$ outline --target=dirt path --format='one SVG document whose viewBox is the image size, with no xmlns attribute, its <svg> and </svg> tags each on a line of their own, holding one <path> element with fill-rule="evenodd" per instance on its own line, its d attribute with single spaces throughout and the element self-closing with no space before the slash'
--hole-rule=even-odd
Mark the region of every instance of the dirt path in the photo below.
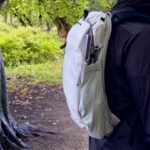
<svg viewBox="0 0 150 150">
<path fill-rule="evenodd" d="M 87 137 L 86 133 L 76 126 L 71 119 L 68 110 L 61 85 L 58 86 L 54 85 L 49 85 L 43 84 L 33 85 L 32 82 L 19 78 L 21 79 L 9 80 L 8 82 L 10 102 L 11 112 L 12 110 L 13 115 L 18 122 L 23 123 L 30 123 L 43 127 L 49 131 L 55 132 L 57 134 L 47 135 L 43 135 L 42 137 L 38 137 L 29 139 L 29 140 L 33 147 L 32 150 L 87 150 Z"/>
</svg>

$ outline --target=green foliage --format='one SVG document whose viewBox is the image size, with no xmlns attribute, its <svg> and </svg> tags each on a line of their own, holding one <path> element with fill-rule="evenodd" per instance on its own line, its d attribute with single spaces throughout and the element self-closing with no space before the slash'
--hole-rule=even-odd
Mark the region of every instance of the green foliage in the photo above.
<svg viewBox="0 0 150 150">
<path fill-rule="evenodd" d="M 42 22 L 39 22 L 41 18 L 43 23 L 44 21 L 51 23 L 51 22 L 55 22 L 56 18 L 60 17 L 61 18 L 65 18 L 66 23 L 71 24 L 77 21 L 78 17 L 79 19 L 83 13 L 83 11 L 86 7 L 87 8 L 88 1 L 86 0 L 7 0 L 4 7 L 3 8 L 3 12 L 1 13 L 5 13 L 6 12 L 14 16 L 22 23 L 24 22 L 25 24 L 32 25 L 36 25 Z"/>
<path fill-rule="evenodd" d="M 5 64 L 7 67 L 7 72 L 8 76 L 12 76 L 19 75 L 26 76 L 30 75 L 34 77 L 38 82 L 61 82 L 61 63 L 57 61 L 59 61 L 63 51 L 59 49 L 62 44 L 62 40 L 57 36 L 56 30 L 49 33 L 43 32 L 38 28 L 33 28 L 44 24 L 48 24 L 52 28 L 52 24 L 56 24 L 56 19 L 62 19 L 62 23 L 67 24 L 70 26 L 76 22 L 83 14 L 83 10 L 89 8 L 89 1 L 93 1 L 93 0 L 6 0 L 6 2 L 1 13 L 5 18 L 4 20 L 7 20 L 9 16 L 18 20 L 21 25 L 28 26 L 26 27 L 19 26 L 16 28 L 0 22 L 0 46 L 2 49 Z M 116 2 L 116 0 L 94 0 L 94 5 L 98 8 L 102 10 L 110 10 Z M 32 26 L 34 27 L 29 27 L 28 25 Z M 58 60 L 53 62 L 52 60 Z"/>
<path fill-rule="evenodd" d="M 38 28 L 26 27 L 27 28 L 23 27 L 20 26 L 16 28 L 9 28 L 8 25 L 0 23 L 0 46 L 2 49 L 5 65 L 10 66 L 12 66 L 24 63 L 38 63 L 45 62 L 48 60 L 52 60 L 56 59 L 62 54 L 62 50 L 60 50 L 60 47 L 62 43 L 60 39 L 58 37 L 54 32 L 54 31 L 49 33 L 43 32 L 39 29 Z"/>
<path fill-rule="evenodd" d="M 111 9 L 115 4 L 117 0 L 89 0 L 89 3 L 90 1 L 92 6 L 92 4 L 96 6 L 95 7 L 99 9 L 104 11 L 108 11 L 111 10 Z"/>
<path fill-rule="evenodd" d="M 55 0 L 47 1 L 48 0 L 44 1 L 47 3 L 45 7 L 45 9 L 48 15 L 48 17 L 50 16 L 52 20 L 54 20 L 58 17 L 63 18 L 65 18 L 66 22 L 70 24 L 71 24 L 77 21 L 77 19 L 78 19 L 82 16 L 83 12 L 83 11 L 87 6 L 88 3 L 87 0 L 57 0 L 53 1 Z"/>
<path fill-rule="evenodd" d="M 46 25 L 48 29 L 54 24 L 58 27 L 58 29 L 62 28 L 62 24 L 64 26 L 66 31 L 68 31 L 69 27 L 77 21 L 83 15 L 83 11 L 84 9 L 88 9 L 89 5 L 89 3 L 92 4 L 91 3 L 95 5 L 95 7 L 105 11 L 106 10 L 110 10 L 112 7 L 116 2 L 116 0 L 6 0 L 6 2 L 1 13 L 3 16 L 6 23 L 8 19 L 8 16 L 11 16 L 10 22 L 13 23 L 12 18 L 16 18 L 21 25 L 26 26 L 28 25 L 33 26 L 37 26 Z M 90 9 L 91 9 L 91 5 L 90 5 Z"/>
<path fill-rule="evenodd" d="M 49 61 L 45 63 L 38 64 L 34 64 L 20 65 L 17 67 L 6 67 L 6 73 L 8 78 L 13 77 L 19 76 L 26 77 L 31 77 L 32 82 L 36 82 L 49 83 L 62 83 L 62 74 L 61 70 L 62 66 L 62 59 L 60 59 L 56 61 Z"/>
</svg>

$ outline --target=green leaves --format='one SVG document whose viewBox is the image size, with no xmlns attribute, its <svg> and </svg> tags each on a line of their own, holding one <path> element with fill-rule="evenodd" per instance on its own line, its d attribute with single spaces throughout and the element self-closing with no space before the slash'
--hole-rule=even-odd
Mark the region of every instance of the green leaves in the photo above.
<svg viewBox="0 0 150 150">
<path fill-rule="evenodd" d="M 56 31 L 50 32 L 51 33 L 43 32 L 37 28 L 27 27 L 23 27 L 19 26 L 18 28 L 10 28 L 9 30 L 5 30 L 6 29 L 4 28 L 9 28 L 9 26 L 1 23 L 0 25 L 0 46 L 2 49 L 5 65 L 10 66 L 17 66 L 18 64 L 27 63 L 41 63 L 45 62 L 48 60 L 53 60 L 61 55 L 62 55 L 62 50 L 60 50 L 60 46 L 63 44 L 56 34 Z M 4 30 L 1 30 L 3 28 Z"/>
<path fill-rule="evenodd" d="M 116 1 L 117 0 L 93 0 L 93 5 L 95 5 L 95 7 L 101 10 L 106 11 L 110 11 L 113 6 L 115 5 Z M 91 0 L 89 0 L 89 1 L 90 1 Z M 92 5 L 92 4 L 91 3 L 91 5 Z"/>
<path fill-rule="evenodd" d="M 28 18 L 33 25 L 37 25 L 39 22 L 39 18 L 41 15 L 42 19 L 42 22 L 45 23 L 45 21 L 52 22 L 54 22 L 56 18 L 60 17 L 61 18 L 65 18 L 68 24 L 73 24 L 78 18 L 82 16 L 83 12 L 84 9 L 87 8 L 88 1 L 86 0 L 7 0 L 8 4 L 9 2 L 9 7 L 7 11 L 10 14 L 15 16 L 20 21 L 21 18 L 28 26 L 29 23 Z M 4 7 L 3 10 L 6 9 L 6 7 Z M 6 6 L 6 3 L 5 4 Z"/>
<path fill-rule="evenodd" d="M 8 13 L 11 15 L 17 18 L 20 23 L 25 26 L 29 25 L 32 26 L 42 25 L 42 24 L 46 25 L 47 23 L 51 25 L 53 23 L 57 24 L 56 21 L 56 19 L 63 19 L 64 22 L 70 26 L 75 23 L 78 19 L 82 17 L 84 8 L 85 9 L 88 9 L 89 7 L 89 2 L 92 1 L 93 1 L 92 5 L 90 5 L 90 10 L 91 8 L 92 10 L 91 6 L 93 5 L 97 8 L 101 9 L 102 10 L 110 10 L 114 4 L 115 4 L 116 0 L 6 0 L 5 6 L 3 8 L 3 12 L 0 13 L 4 14 Z"/>
<path fill-rule="evenodd" d="M 56 55 L 61 53 L 59 48 L 61 44 L 60 39 L 56 36 L 56 30 L 54 36 L 52 32 L 48 33 L 43 32 L 39 29 L 35 29 L 34 27 L 42 27 L 46 25 L 52 29 L 53 24 L 57 25 L 59 35 L 62 37 L 66 36 L 69 29 L 78 19 L 82 17 L 84 9 L 89 9 L 89 0 L 6 0 L 5 5 L 1 14 L 6 16 L 6 21 L 8 15 L 15 17 L 15 25 L 22 25 L 28 27 L 26 28 L 22 27 L 14 28 L 5 24 L 0 24 L 0 45 L 3 49 L 3 53 L 6 65 L 15 65 L 20 63 L 35 62 L 42 62 L 46 59 L 51 59 Z M 94 0 L 94 4 L 98 8 L 102 10 L 110 10 L 113 5 L 115 4 L 116 0 Z M 33 28 L 27 26 L 33 26 Z M 16 18 L 18 21 L 17 23 Z"/>
</svg>

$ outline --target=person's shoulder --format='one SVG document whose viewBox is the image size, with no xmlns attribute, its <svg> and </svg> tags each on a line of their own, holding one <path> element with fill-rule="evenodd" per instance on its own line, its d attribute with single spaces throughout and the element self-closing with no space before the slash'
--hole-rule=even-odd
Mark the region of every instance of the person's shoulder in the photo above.
<svg viewBox="0 0 150 150">
<path fill-rule="evenodd" d="M 123 32 L 128 32 L 128 34 L 130 34 L 131 36 L 140 35 L 146 34 L 144 35 L 150 35 L 150 24 L 146 23 L 136 22 L 126 22 L 128 23 L 121 24 L 119 28 L 121 28 L 121 29 L 125 31 Z"/>
</svg>

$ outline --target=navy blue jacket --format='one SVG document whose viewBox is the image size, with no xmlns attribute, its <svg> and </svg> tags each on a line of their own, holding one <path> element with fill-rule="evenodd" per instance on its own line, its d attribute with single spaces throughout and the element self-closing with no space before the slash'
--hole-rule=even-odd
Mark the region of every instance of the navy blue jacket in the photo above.
<svg viewBox="0 0 150 150">
<path fill-rule="evenodd" d="M 98 140 L 90 137 L 89 144 L 89 149 L 92 150 L 150 150 L 150 24 L 148 23 L 127 21 L 116 26 L 113 26 L 112 34 L 110 40 L 109 45 L 106 62 L 106 72 L 105 76 L 106 86 L 106 91 L 108 99 L 109 106 L 112 112 L 118 116 L 121 120 L 120 125 L 116 126 L 113 132 L 110 137 L 106 137 L 102 140 Z M 124 11 L 129 10 L 135 11 L 137 10 L 121 5 L 120 10 L 118 8 L 120 7 L 115 7 L 114 12 Z M 150 16 L 150 15 L 145 13 L 147 11 L 144 11 L 144 15 Z M 150 4 L 147 0 L 146 2 Z M 122 0 L 120 1 L 126 1 Z M 144 1 L 141 2 L 144 3 Z M 139 9 L 142 10 L 142 8 Z"/>
</svg>

